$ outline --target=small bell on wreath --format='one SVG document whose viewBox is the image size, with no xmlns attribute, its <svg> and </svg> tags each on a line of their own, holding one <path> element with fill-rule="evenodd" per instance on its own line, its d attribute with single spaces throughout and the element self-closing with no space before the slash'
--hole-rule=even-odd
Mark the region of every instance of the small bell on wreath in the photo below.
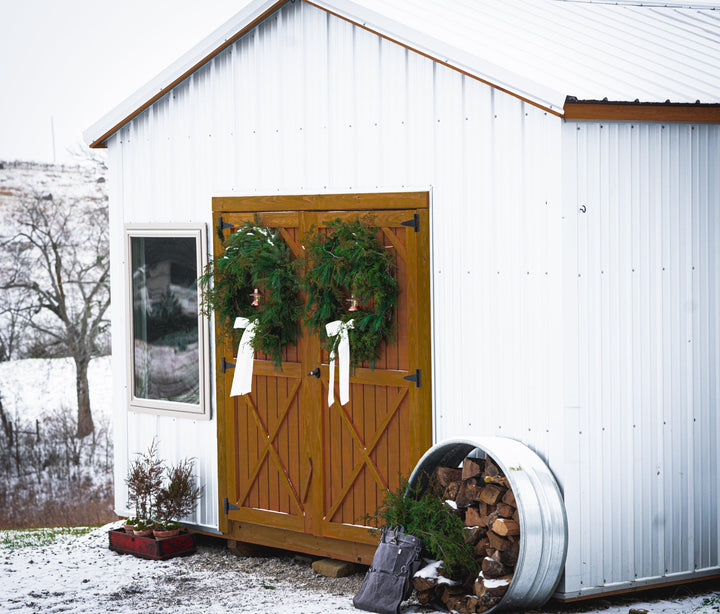
<svg viewBox="0 0 720 614">
<path fill-rule="evenodd" d="M 359 299 L 358 299 L 353 295 L 351 295 L 350 299 L 346 299 L 346 303 L 347 302 L 351 303 L 348 309 L 349 312 L 354 312 L 358 310 Z"/>
<path fill-rule="evenodd" d="M 256 287 L 253 292 L 249 296 L 253 297 L 253 301 L 251 302 L 251 306 L 256 307 L 258 307 L 260 303 L 259 304 L 259 299 L 261 295 L 261 292 Z"/>
</svg>

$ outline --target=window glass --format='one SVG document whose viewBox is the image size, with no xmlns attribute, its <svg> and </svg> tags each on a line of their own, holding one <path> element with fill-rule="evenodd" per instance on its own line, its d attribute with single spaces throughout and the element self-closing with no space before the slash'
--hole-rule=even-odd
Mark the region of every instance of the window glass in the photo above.
<svg viewBox="0 0 720 614">
<path fill-rule="evenodd" d="M 197 268 L 198 258 L 196 237 L 154 237 L 132 236 L 130 240 L 132 292 L 132 330 L 134 374 L 133 381 L 135 398 L 198 404 L 201 398 L 200 365 L 201 352 L 198 325 L 198 295 L 195 281 L 199 274 Z"/>
</svg>

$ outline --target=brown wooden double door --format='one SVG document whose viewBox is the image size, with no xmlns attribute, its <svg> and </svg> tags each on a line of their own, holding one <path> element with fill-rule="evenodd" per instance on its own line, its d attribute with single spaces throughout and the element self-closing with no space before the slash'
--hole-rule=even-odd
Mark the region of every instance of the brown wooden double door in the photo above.
<svg viewBox="0 0 720 614">
<path fill-rule="evenodd" d="M 222 360 L 233 362 L 235 349 L 218 344 L 218 373 L 217 377 L 221 516 L 221 531 L 237 539 L 367 562 L 371 551 L 358 545 L 378 542 L 367 530 L 365 516 L 374 512 L 387 489 L 396 489 L 401 475 L 407 477 L 419 458 L 431 446 L 430 299 L 428 193 L 421 193 L 223 198 L 213 199 L 215 227 L 229 224 L 236 228 L 259 215 L 262 225 L 278 229 L 295 258 L 303 259 L 303 237 L 312 228 L 323 230 L 330 221 L 368 216 L 378 228 L 378 238 L 393 255 L 400 290 L 395 317 L 395 340 L 382 350 L 373 370 L 366 365 L 351 372 L 350 402 L 342 407 L 337 400 L 328 408 L 329 359 L 316 335 L 304 329 L 296 346 L 286 348 L 280 370 L 264 356 L 256 354 L 251 394 L 229 398 L 233 369 L 221 371 Z M 215 254 L 223 248 L 219 238 L 215 239 Z M 320 377 L 309 375 L 319 366 Z"/>
</svg>

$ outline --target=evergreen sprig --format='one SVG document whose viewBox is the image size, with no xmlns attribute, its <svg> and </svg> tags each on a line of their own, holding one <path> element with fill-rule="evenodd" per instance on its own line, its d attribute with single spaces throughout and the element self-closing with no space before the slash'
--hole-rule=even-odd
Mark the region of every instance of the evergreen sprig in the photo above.
<svg viewBox="0 0 720 614">
<path fill-rule="evenodd" d="M 380 529 L 402 526 L 406 532 L 423 539 L 424 548 L 433 560 L 442 560 L 444 569 L 452 576 L 456 574 L 461 576 L 476 575 L 479 571 L 478 564 L 473 548 L 465 542 L 463 534 L 464 523 L 460 516 L 431 490 L 420 490 L 419 484 L 414 488 L 409 488 L 407 480 L 403 479 L 395 491 L 388 490 L 385 494 L 383 501 L 374 514 L 366 518 Z"/>
<path fill-rule="evenodd" d="M 299 320 L 302 312 L 299 294 L 300 289 L 296 269 L 290 255 L 290 250 L 277 231 L 264 227 L 257 221 L 245 224 L 226 239 L 224 253 L 210 261 L 198 282 L 202 291 L 203 300 L 202 305 L 203 313 L 215 312 L 221 330 L 225 336 L 237 342 L 243 331 L 233 328 L 235 318 L 241 316 L 255 322 L 254 349 L 268 354 L 277 366 L 281 364 L 283 347 L 296 343 L 300 330 Z M 262 292 L 259 307 L 252 307 L 250 295 L 256 287 Z"/>
<path fill-rule="evenodd" d="M 331 351 L 335 340 L 327 338 L 325 324 L 336 320 L 347 321 L 353 318 L 355 327 L 349 330 L 351 367 L 355 367 L 366 362 L 373 368 L 381 344 L 393 338 L 393 314 L 397 303 L 398 285 L 393 274 L 394 266 L 392 256 L 380 243 L 377 238 L 378 229 L 371 225 L 371 218 L 345 222 L 338 219 L 329 223 L 327 235 L 316 229 L 305 238 L 307 269 L 303 284 L 307 297 L 304 322 L 323 339 L 325 348 Z M 358 311 L 348 312 L 348 301 L 352 295 L 359 300 Z"/>
</svg>

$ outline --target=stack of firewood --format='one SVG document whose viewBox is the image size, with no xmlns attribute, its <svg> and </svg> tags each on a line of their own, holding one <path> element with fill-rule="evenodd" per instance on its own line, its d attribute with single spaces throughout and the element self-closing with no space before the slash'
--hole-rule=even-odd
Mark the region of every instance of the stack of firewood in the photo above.
<svg viewBox="0 0 720 614">
<path fill-rule="evenodd" d="M 466 543 L 474 547 L 481 571 L 478 576 L 459 581 L 444 577 L 441 564 L 435 564 L 435 573 L 421 571 L 413 581 L 420 602 L 442 601 L 450 611 L 455 610 L 461 614 L 484 612 L 498 603 L 507 590 L 513 575 L 518 558 L 520 545 L 520 525 L 515 497 L 506 477 L 489 456 L 484 459 L 467 457 L 460 468 L 438 467 L 431 482 L 436 490 L 464 519 L 464 536 Z"/>
</svg>

